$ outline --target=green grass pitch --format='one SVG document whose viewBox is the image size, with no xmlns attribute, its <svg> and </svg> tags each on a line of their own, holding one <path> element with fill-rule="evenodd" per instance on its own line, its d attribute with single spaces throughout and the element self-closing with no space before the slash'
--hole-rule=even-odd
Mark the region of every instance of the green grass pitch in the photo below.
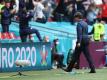
<svg viewBox="0 0 107 80">
<path fill-rule="evenodd" d="M 75 73 L 67 73 L 60 69 L 45 70 L 39 71 L 27 71 L 21 72 L 27 76 L 22 76 L 16 75 L 18 76 L 12 76 L 18 73 L 16 72 L 10 72 L 0 73 L 0 80 L 107 80 L 107 68 L 103 68 L 105 69 L 96 69 L 96 73 L 91 73 L 91 74 L 87 72 L 91 71 L 89 69 L 85 70 L 80 70 L 82 69 L 78 70 L 75 70 Z"/>
</svg>

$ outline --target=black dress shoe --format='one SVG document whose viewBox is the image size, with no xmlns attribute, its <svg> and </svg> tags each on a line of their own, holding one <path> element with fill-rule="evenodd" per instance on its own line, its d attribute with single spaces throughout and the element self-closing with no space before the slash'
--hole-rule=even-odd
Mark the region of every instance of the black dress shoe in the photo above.
<svg viewBox="0 0 107 80">
<path fill-rule="evenodd" d="M 94 70 L 92 70 L 88 73 L 96 73 L 96 71 Z"/>
<path fill-rule="evenodd" d="M 107 67 L 107 64 L 106 64 L 103 66 Z"/>
<path fill-rule="evenodd" d="M 62 67 L 66 67 L 67 66 L 63 64 Z"/>
<path fill-rule="evenodd" d="M 63 68 L 67 66 L 63 64 L 61 65 L 57 65 L 58 68 Z"/>
<path fill-rule="evenodd" d="M 67 69 L 63 68 L 62 69 L 66 72 L 71 72 L 71 70 L 70 70 L 66 68 Z"/>
</svg>

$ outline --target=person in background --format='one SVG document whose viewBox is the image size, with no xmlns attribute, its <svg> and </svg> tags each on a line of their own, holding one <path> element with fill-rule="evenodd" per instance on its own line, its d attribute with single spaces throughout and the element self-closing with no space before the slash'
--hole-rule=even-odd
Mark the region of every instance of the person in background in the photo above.
<svg viewBox="0 0 107 80">
<path fill-rule="evenodd" d="M 26 9 L 29 10 L 33 10 L 34 8 L 34 6 L 32 0 L 25 0 L 26 2 Z"/>
<path fill-rule="evenodd" d="M 0 3 L 0 13 L 2 8 L 5 4 L 4 0 L 1 0 Z"/>
<path fill-rule="evenodd" d="M 58 64 L 57 65 L 58 68 L 66 67 L 65 66 L 63 63 L 64 55 L 63 54 L 59 54 L 58 51 L 58 47 L 57 49 L 59 42 L 59 40 L 58 39 L 54 39 L 53 42 L 51 53 L 52 53 L 52 64 L 54 64 L 55 60 Z"/>
<path fill-rule="evenodd" d="M 97 18 L 97 20 L 95 24 L 94 23 L 93 28 L 91 32 L 89 32 L 89 35 L 93 34 L 94 41 L 102 41 L 104 38 L 105 31 L 105 27 L 104 24 L 103 24 L 101 19 L 99 18 Z"/>
<path fill-rule="evenodd" d="M 60 21 L 58 22 L 62 21 L 65 16 L 66 9 L 65 0 L 60 0 L 59 3 L 55 9 L 54 8 L 53 15 L 53 20 L 58 21 Z"/>
<path fill-rule="evenodd" d="M 85 8 L 83 4 L 85 1 L 88 1 L 86 0 L 74 0 L 75 4 L 76 8 L 75 6 L 76 10 L 76 11 L 81 12 L 85 18 L 86 13 Z"/>
<path fill-rule="evenodd" d="M 13 9 L 15 4 L 15 0 L 10 0 L 10 9 Z"/>
<path fill-rule="evenodd" d="M 26 7 L 26 1 L 24 0 L 19 0 L 19 10 L 24 9 L 22 8 Z"/>
<path fill-rule="evenodd" d="M 1 10 L 4 6 L 5 4 L 4 0 L 1 0 L 0 2 L 0 23 L 1 21 L 1 15 L 2 11 Z"/>
<path fill-rule="evenodd" d="M 49 36 L 46 35 L 45 37 L 44 35 L 43 42 L 49 42 Z"/>
<path fill-rule="evenodd" d="M 43 2 L 42 4 L 42 0 L 34 0 L 32 1 L 34 6 L 34 12 L 33 10 L 34 13 L 33 20 L 37 22 L 43 23 L 47 23 L 46 22 L 45 16 L 43 12 L 45 8 L 44 7 Z"/>
<path fill-rule="evenodd" d="M 32 12 L 29 12 L 27 11 L 25 6 L 20 6 L 19 13 L 18 12 L 19 22 L 19 29 L 20 37 L 22 42 L 26 42 L 27 40 L 27 36 L 34 33 L 36 34 L 40 42 L 41 40 L 42 42 L 42 39 L 40 35 L 40 34 L 37 29 L 30 28 L 29 26 L 29 22 L 33 16 Z"/>
<path fill-rule="evenodd" d="M 104 2 L 102 3 L 104 4 L 100 5 L 101 9 L 100 15 L 103 21 L 105 21 L 107 24 L 107 1 L 103 0 L 102 1 Z"/>
<path fill-rule="evenodd" d="M 72 59 L 66 69 L 64 69 L 64 71 L 69 72 L 71 72 L 75 64 L 78 60 L 80 57 L 82 51 L 85 56 L 88 62 L 90 69 L 91 67 L 90 73 L 96 73 L 95 68 L 93 63 L 92 58 L 89 52 L 88 46 L 89 44 L 88 29 L 88 24 L 83 20 L 83 16 L 82 13 L 78 12 L 76 13 L 75 13 L 74 17 L 75 21 L 77 21 L 78 22 L 76 30 L 77 30 L 77 40 L 75 50 L 73 56 L 72 54 Z"/>
<path fill-rule="evenodd" d="M 2 32 L 5 33 L 7 32 L 8 34 L 9 30 L 9 26 L 11 23 L 11 19 L 14 13 L 15 13 L 15 9 L 10 10 L 10 1 L 6 0 L 5 2 L 5 6 L 1 9 L 1 22 L 2 28 Z"/>
<path fill-rule="evenodd" d="M 89 25 L 93 25 L 95 22 L 96 17 L 97 18 L 99 11 L 99 10 L 95 4 L 93 3 L 91 4 L 90 4 L 87 10 L 87 16 L 86 14 L 87 21 Z"/>
<path fill-rule="evenodd" d="M 19 7 L 19 0 L 14 0 L 13 4 L 11 5 L 13 5 L 13 9 L 16 9 L 16 13 L 18 13 Z"/>
<path fill-rule="evenodd" d="M 65 16 L 67 16 L 68 20 L 72 23 L 70 24 L 74 24 L 73 17 L 75 13 L 76 9 L 75 8 L 75 2 L 72 0 L 65 0 L 66 10 Z"/>
<path fill-rule="evenodd" d="M 51 18 L 52 8 L 51 0 L 47 0 L 43 2 L 44 8 L 43 12 L 46 20 L 47 22 L 50 16 Z"/>
</svg>

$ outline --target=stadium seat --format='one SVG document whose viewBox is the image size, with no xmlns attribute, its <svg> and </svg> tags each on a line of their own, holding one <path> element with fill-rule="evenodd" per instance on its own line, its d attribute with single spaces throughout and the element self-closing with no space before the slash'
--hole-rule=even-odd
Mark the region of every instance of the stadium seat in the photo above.
<svg viewBox="0 0 107 80">
<path fill-rule="evenodd" d="M 0 40 L 4 39 L 3 33 L 0 33 Z"/>
<path fill-rule="evenodd" d="M 9 35 L 10 39 L 16 39 L 16 37 L 14 33 L 10 32 Z"/>
<path fill-rule="evenodd" d="M 3 39 L 10 39 L 9 33 L 5 32 L 7 33 L 3 33 Z"/>
<path fill-rule="evenodd" d="M 11 32 L 9 33 L 5 32 L 7 33 L 0 33 L 0 40 L 7 39 L 16 39 L 16 38 L 15 34 Z"/>
</svg>

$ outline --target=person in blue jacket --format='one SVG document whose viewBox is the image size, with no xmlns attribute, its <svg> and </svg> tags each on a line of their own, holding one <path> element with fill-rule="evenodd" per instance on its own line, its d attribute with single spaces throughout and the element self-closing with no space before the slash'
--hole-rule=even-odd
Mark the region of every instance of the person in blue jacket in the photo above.
<svg viewBox="0 0 107 80">
<path fill-rule="evenodd" d="M 9 32 L 9 26 L 11 23 L 11 18 L 14 13 L 15 13 L 15 9 L 11 10 L 10 7 L 10 1 L 6 0 L 8 1 L 5 1 L 5 5 L 1 10 L 1 21 L 2 31 L 3 33 L 8 32 Z"/>
<path fill-rule="evenodd" d="M 33 14 L 34 13 L 30 12 L 27 11 L 25 6 L 23 5 L 19 5 L 20 8 L 19 11 L 18 15 L 19 19 L 19 29 L 20 37 L 22 42 L 26 42 L 27 40 L 27 36 L 34 33 L 36 34 L 40 42 L 41 40 L 42 42 L 42 39 L 38 30 L 36 29 L 32 29 L 34 28 L 29 27 L 29 22 L 33 16 Z"/>
<path fill-rule="evenodd" d="M 91 67 L 90 73 L 96 73 L 94 65 L 92 59 L 91 55 L 90 55 L 88 47 L 89 43 L 88 28 L 88 26 L 86 22 L 82 20 L 83 16 L 82 13 L 78 12 L 76 13 L 75 13 L 74 17 L 75 21 L 77 21 L 78 22 L 76 30 L 77 30 L 77 40 L 75 50 L 72 56 L 72 59 L 66 69 L 63 69 L 67 72 L 73 71 L 72 70 L 73 68 L 75 63 L 77 62 L 81 54 L 82 51 L 84 55 L 85 55 L 86 59 L 88 62 L 90 69 Z"/>
</svg>

